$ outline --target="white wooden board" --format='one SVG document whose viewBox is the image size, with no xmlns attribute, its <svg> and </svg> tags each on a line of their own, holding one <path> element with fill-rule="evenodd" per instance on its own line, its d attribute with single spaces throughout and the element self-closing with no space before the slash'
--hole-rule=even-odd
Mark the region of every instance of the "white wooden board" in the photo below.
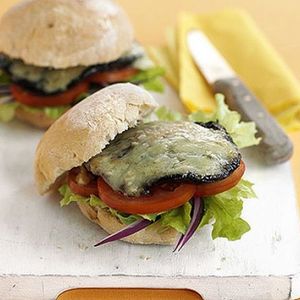
<svg viewBox="0 0 300 300">
<path fill-rule="evenodd" d="M 94 249 L 92 245 L 105 236 L 104 232 L 81 215 L 76 205 L 61 209 L 58 203 L 59 195 L 38 196 L 34 188 L 32 163 L 36 145 L 43 132 L 31 128 L 17 122 L 0 126 L 0 287 L 1 299 L 10 300 L 25 299 L 52 299 L 63 289 L 76 286 L 124 286 L 179 287 L 192 288 L 200 292 L 207 299 L 287 299 L 291 292 L 292 278 L 294 274 L 300 273 L 300 248 L 299 219 L 290 163 L 268 168 L 261 163 L 254 148 L 244 152 L 244 157 L 248 167 L 246 177 L 256 183 L 255 189 L 259 198 L 245 201 L 244 217 L 251 224 L 252 230 L 239 241 L 231 242 L 221 239 L 212 241 L 210 237 L 211 228 L 207 225 L 178 255 L 172 252 L 173 247 L 147 246 L 135 246 L 120 242 L 113 243 Z M 166 103 L 175 99 L 170 91 L 160 101 Z M 297 280 L 293 281 L 294 294 L 300 291 Z M 171 102 L 176 106 L 180 109 L 179 103 Z"/>
</svg>

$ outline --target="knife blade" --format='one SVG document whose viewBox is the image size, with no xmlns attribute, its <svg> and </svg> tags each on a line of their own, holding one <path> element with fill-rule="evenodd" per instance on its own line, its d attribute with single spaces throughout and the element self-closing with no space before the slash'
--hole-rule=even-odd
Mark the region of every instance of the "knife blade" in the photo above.
<svg viewBox="0 0 300 300">
<path fill-rule="evenodd" d="M 293 152 L 293 144 L 287 135 L 275 120 L 237 75 L 228 63 L 203 32 L 199 30 L 190 30 L 187 35 L 187 45 L 191 55 L 196 65 L 212 89 L 214 93 L 221 93 L 225 96 L 225 100 L 228 106 L 232 109 L 237 111 L 241 114 L 243 121 L 254 121 L 258 131 L 258 135 L 263 138 L 259 145 L 259 151 L 266 163 L 270 165 L 282 163 L 290 159 Z"/>
</svg>

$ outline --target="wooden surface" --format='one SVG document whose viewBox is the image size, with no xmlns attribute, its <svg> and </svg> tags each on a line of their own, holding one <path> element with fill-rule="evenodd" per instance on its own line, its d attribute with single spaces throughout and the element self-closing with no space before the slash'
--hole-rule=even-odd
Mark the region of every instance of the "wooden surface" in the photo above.
<svg viewBox="0 0 300 300">
<path fill-rule="evenodd" d="M 31 275 L 25 277 L 15 276 L 11 276 L 6 283 L 10 288 L 8 295 L 7 289 L 1 289 L 2 300 L 52 300 L 68 287 L 70 288 L 87 287 L 104 287 L 117 288 L 123 286 L 135 288 L 144 287 L 147 281 L 147 288 L 173 288 L 182 289 L 187 288 L 200 291 L 204 296 L 204 300 L 277 300 L 282 299 L 287 300 L 289 295 L 289 290 L 288 286 L 290 282 L 288 278 L 282 278 L 270 276 L 268 277 L 257 277 L 253 276 L 245 278 L 243 277 L 230 277 L 221 279 L 217 277 L 207 278 L 208 277 L 194 278 L 190 278 L 186 280 L 179 278 L 173 278 L 171 282 L 161 277 L 138 277 L 115 276 L 110 277 L 106 276 L 101 277 L 83 276 L 84 277 L 72 276 L 45 276 L 38 278 Z M 253 291 L 265 291 L 260 293 L 259 297 L 253 297 Z M 211 296 L 207 296 L 214 290 L 214 295 L 219 294 L 221 297 Z M 173 300 L 172 296 L 167 298 L 158 300 Z M 149 300 L 141 297 L 140 300 Z M 4 287 L 3 286 L 0 280 L 0 287 Z M 92 300 L 88 298 L 84 300 Z M 100 298 L 96 300 L 104 300 Z M 179 300 L 187 300 L 183 298 Z M 251 291 L 249 297 L 249 290 Z"/>
</svg>

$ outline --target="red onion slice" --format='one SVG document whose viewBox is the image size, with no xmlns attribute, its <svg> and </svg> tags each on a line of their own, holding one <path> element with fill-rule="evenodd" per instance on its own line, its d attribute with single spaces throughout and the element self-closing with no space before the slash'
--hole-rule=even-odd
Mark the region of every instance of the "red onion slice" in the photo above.
<svg viewBox="0 0 300 300">
<path fill-rule="evenodd" d="M 192 218 L 188 228 L 185 234 L 180 237 L 176 246 L 173 252 L 179 252 L 192 236 L 198 227 L 201 221 L 203 214 L 203 209 L 204 207 L 202 199 L 199 197 L 195 197 L 193 201 L 193 205 Z"/>
<path fill-rule="evenodd" d="M 124 238 L 133 234 L 145 228 L 153 223 L 154 222 L 144 219 L 140 219 L 142 220 L 138 220 L 124 228 L 119 231 L 108 236 L 102 240 L 98 243 L 93 246 L 95 247 L 114 241 Z"/>
</svg>

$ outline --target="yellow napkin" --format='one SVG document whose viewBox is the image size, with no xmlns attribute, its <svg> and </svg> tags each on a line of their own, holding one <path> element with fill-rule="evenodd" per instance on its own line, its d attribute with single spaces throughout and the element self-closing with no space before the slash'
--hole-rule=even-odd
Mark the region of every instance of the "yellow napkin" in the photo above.
<svg viewBox="0 0 300 300">
<path fill-rule="evenodd" d="M 262 102 L 265 106 L 287 130 L 300 130 L 300 84 L 283 61 L 278 54 L 272 47 L 258 28 L 254 22 L 245 12 L 238 10 L 225 10 L 213 14 L 205 15 L 198 15 L 187 13 L 183 13 L 180 17 L 177 26 L 177 54 L 179 74 L 170 75 L 170 70 L 166 73 L 170 79 L 172 77 L 178 80 L 178 88 L 180 96 L 183 102 L 190 111 L 201 110 L 209 111 L 213 110 L 215 105 L 212 93 L 210 89 L 194 64 L 186 46 L 186 34 L 190 29 L 197 28 L 202 30 L 219 50 L 237 73 L 251 90 Z M 170 59 L 169 62 L 174 62 L 174 59 Z"/>
</svg>

